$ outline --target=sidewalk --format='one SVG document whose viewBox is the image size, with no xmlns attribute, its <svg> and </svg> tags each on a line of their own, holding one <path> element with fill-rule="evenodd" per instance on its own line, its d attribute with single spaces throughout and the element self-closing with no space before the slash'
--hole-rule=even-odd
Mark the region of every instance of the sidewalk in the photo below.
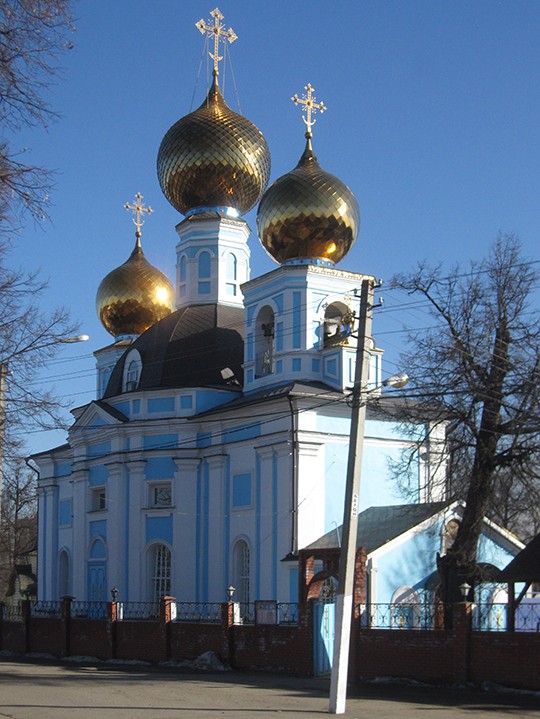
<svg viewBox="0 0 540 719">
<path fill-rule="evenodd" d="M 328 714 L 329 680 L 313 678 L 303 679 L 279 675 L 233 673 L 197 674 L 135 666 L 126 668 L 107 664 L 92 666 L 59 665 L 50 663 L 9 660 L 0 661 L 0 716 L 15 719 L 218 719 L 320 719 Z M 496 717 L 540 717 L 540 695 L 490 692 L 468 689 L 448 689 L 382 682 L 362 684 L 349 692 L 345 719 L 471 719 L 484 719 Z"/>
</svg>

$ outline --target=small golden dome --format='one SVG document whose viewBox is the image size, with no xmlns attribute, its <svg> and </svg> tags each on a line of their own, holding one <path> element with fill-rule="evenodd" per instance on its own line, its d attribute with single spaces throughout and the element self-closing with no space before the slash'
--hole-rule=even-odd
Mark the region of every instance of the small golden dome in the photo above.
<svg viewBox="0 0 540 719">
<path fill-rule="evenodd" d="M 242 215 L 250 210 L 259 200 L 268 182 L 270 171 L 270 153 L 264 137 L 255 125 L 229 108 L 221 95 L 215 73 L 213 84 L 205 101 L 198 109 L 182 118 L 169 129 L 160 145 L 157 161 L 157 173 L 161 189 L 168 200 L 182 215 L 197 207 L 233 207 Z"/>
<path fill-rule="evenodd" d="M 360 214 L 357 202 L 351 190 L 339 179 L 321 168 L 313 152 L 309 134 L 306 148 L 296 168 L 275 181 L 264 195 L 260 203 L 257 216 L 257 229 L 262 245 L 277 263 L 300 259 L 322 260 L 331 264 L 339 262 L 349 251 L 357 238 L 360 222 Z"/>
<path fill-rule="evenodd" d="M 112 271 L 102 280 L 96 295 L 96 307 L 99 318 L 106 330 L 115 337 L 123 335 L 140 335 L 151 326 L 171 313 L 173 309 L 174 299 L 173 285 L 165 275 L 147 261 L 141 248 L 139 232 L 137 234 L 136 245 L 128 260 L 123 264 Z"/>
</svg>

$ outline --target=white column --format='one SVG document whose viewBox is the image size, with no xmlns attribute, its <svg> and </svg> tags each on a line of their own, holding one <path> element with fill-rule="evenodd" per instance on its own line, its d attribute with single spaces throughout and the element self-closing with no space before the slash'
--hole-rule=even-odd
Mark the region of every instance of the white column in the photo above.
<svg viewBox="0 0 540 719">
<path fill-rule="evenodd" d="M 171 591 L 178 601 L 193 601 L 196 582 L 196 558 L 193 549 L 196 545 L 197 518 L 198 514 L 196 489 L 198 470 L 202 460 L 196 458 L 175 458 L 176 470 L 172 488 L 173 516 L 173 538 L 174 542 Z M 190 547 L 192 551 L 184 551 L 185 547 Z"/>
<path fill-rule="evenodd" d="M 297 505 L 294 509 L 297 513 L 298 548 L 302 548 L 319 538 L 325 531 L 324 521 L 325 517 L 325 469 L 324 444 L 299 440 L 298 445 L 298 459 L 297 464 L 298 482 Z"/>
<path fill-rule="evenodd" d="M 208 466 L 209 488 L 207 527 L 207 546 L 203 546 L 203 554 L 207 559 L 207 567 L 201 566 L 201 572 L 206 572 L 208 580 L 208 601 L 224 601 L 226 597 L 226 588 L 225 569 L 223 565 L 224 549 L 224 504 L 225 500 L 224 489 L 225 473 L 228 459 L 227 455 L 218 455 L 205 458 Z"/>
<path fill-rule="evenodd" d="M 87 521 L 87 509 L 88 480 L 89 470 L 83 467 L 77 467 L 73 472 L 72 476 L 73 498 L 73 541 L 71 559 L 72 585 L 72 592 L 77 601 L 86 601 L 87 558 L 88 546 Z"/>
<path fill-rule="evenodd" d="M 108 477 L 106 494 L 107 538 L 107 549 L 108 553 L 107 570 L 107 587 L 109 594 L 113 586 L 120 590 L 126 586 L 128 570 L 126 566 L 126 509 L 124 464 L 120 462 L 106 463 Z"/>
<path fill-rule="evenodd" d="M 253 533 L 251 572 L 252 591 L 254 592 L 252 599 L 274 599 L 272 591 L 272 555 L 273 537 L 272 516 L 275 509 L 273 505 L 272 486 L 274 462 L 274 448 L 271 444 L 263 447 L 257 447 L 256 452 L 260 474 L 258 479 L 255 474 L 253 481 L 254 518 L 257 523 L 257 507 L 259 503 L 260 510 L 258 534 Z M 256 576 L 259 581 L 259 587 L 255 586 Z M 255 495 L 259 486 L 260 496 Z"/>
<path fill-rule="evenodd" d="M 129 572 L 127 579 L 127 590 L 125 593 L 122 587 L 118 587 L 121 593 L 119 598 L 130 601 L 146 601 L 148 597 L 148 589 L 145 563 L 147 559 L 145 551 L 146 538 L 143 507 L 147 507 L 148 501 L 145 491 L 145 460 L 137 459 L 126 463 L 128 471 L 126 481 L 129 485 L 124 496 L 129 497 L 128 520 L 128 525 L 126 529 L 127 552 Z"/>
<path fill-rule="evenodd" d="M 57 529 L 53 524 L 53 508 L 55 487 L 53 478 L 40 483 L 39 500 L 39 538 L 42 544 L 45 543 L 45 547 L 41 555 L 41 565 L 38 569 L 38 586 L 39 598 L 43 600 L 50 600 L 57 599 L 56 594 L 56 587 L 53 587 L 52 582 L 54 565 L 57 561 L 56 536 Z"/>
</svg>

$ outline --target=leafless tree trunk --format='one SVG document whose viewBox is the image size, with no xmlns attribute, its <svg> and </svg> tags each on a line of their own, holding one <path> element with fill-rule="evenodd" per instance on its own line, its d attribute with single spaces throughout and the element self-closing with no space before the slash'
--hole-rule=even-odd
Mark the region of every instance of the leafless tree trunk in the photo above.
<svg viewBox="0 0 540 719">
<path fill-rule="evenodd" d="M 27 468 L 22 460 L 17 462 L 7 462 L 4 474 L 4 481 L 0 520 L 0 602 L 5 596 L 16 564 L 27 563 L 31 555 L 36 553 L 37 545 L 37 526 L 36 477 L 35 473 Z"/>
<path fill-rule="evenodd" d="M 445 276 L 440 268 L 421 264 L 415 273 L 396 277 L 392 285 L 423 296 L 434 326 L 428 329 L 409 332 L 409 349 L 402 358 L 404 368 L 412 378 L 410 393 L 417 401 L 414 412 L 439 413 L 439 421 L 448 425 L 447 449 L 452 458 L 450 466 L 457 474 L 449 479 L 455 497 L 465 500 L 466 508 L 453 545 L 439 561 L 444 598 L 448 604 L 459 599 L 459 583 L 466 581 L 473 585 L 478 579 L 477 550 L 484 517 L 496 517 L 501 495 L 508 500 L 521 494 L 522 487 L 529 486 L 531 517 L 536 513 L 535 499 L 540 493 L 537 470 L 540 447 L 539 381 L 540 377 L 540 320 L 538 311 L 531 307 L 532 294 L 537 284 L 537 276 L 531 263 L 521 255 L 520 244 L 516 237 L 500 235 L 487 258 L 465 270 L 458 266 Z"/>
</svg>

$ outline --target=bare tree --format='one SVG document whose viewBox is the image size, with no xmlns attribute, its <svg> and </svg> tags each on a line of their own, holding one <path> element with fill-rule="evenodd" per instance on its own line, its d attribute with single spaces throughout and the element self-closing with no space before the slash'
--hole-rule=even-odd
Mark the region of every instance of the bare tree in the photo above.
<svg viewBox="0 0 540 719">
<path fill-rule="evenodd" d="M 0 440 L 3 456 L 9 458 L 11 446 L 17 455 L 16 443 L 25 430 L 37 427 L 48 428 L 62 426 L 62 415 L 63 403 L 49 390 L 40 385 L 38 380 L 40 371 L 57 352 L 59 344 L 78 330 L 77 325 L 71 322 L 68 311 L 63 307 L 46 313 L 39 306 L 47 284 L 37 279 L 35 274 L 12 271 L 5 265 L 6 253 L 0 242 L 0 366 L 2 373 L 2 390 L 0 420 Z"/>
<path fill-rule="evenodd" d="M 35 556 L 37 545 L 37 489 L 36 474 L 27 467 L 22 460 L 7 462 L 4 475 L 3 493 L 0 518 L 0 602 L 5 596 L 17 564 L 31 564 L 33 555 Z"/>
<path fill-rule="evenodd" d="M 407 351 L 402 358 L 403 366 L 412 379 L 409 392 L 417 401 L 414 412 L 425 410 L 433 417 L 434 407 L 438 408 L 439 422 L 447 425 L 447 455 L 450 459 L 448 480 L 451 494 L 466 501 L 465 511 L 453 544 L 439 563 L 444 599 L 447 604 L 459 599 L 459 584 L 466 580 L 472 585 L 478 580 L 477 549 L 484 516 L 514 521 L 527 503 L 534 514 L 540 493 L 537 471 L 540 446 L 540 358 L 540 319 L 538 311 L 531 307 L 532 295 L 538 280 L 533 263 L 523 257 L 518 239 L 511 235 L 500 235 L 484 261 L 471 264 L 467 270 L 457 266 L 446 276 L 440 267 L 420 264 L 415 272 L 395 277 L 392 285 L 420 295 L 425 300 L 433 324 L 430 328 L 411 332 Z"/>
<path fill-rule="evenodd" d="M 61 53 L 72 46 L 68 36 L 73 29 L 70 9 L 72 0 L 0 0 L 0 121 L 4 135 L 0 142 L 0 229 L 4 231 L 18 226 L 24 213 L 29 212 L 37 221 L 46 217 L 46 208 L 51 182 L 50 173 L 43 168 L 36 167 L 26 160 L 25 151 L 14 149 L 13 145 L 18 131 L 27 126 L 45 125 L 56 116 L 45 98 L 52 80 L 58 71 L 58 64 Z"/>
</svg>

